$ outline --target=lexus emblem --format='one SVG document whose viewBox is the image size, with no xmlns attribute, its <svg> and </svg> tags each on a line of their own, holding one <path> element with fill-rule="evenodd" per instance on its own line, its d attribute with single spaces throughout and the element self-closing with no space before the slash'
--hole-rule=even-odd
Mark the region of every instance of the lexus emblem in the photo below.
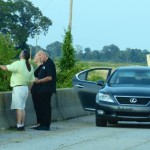
<svg viewBox="0 0 150 150">
<path fill-rule="evenodd" d="M 135 98 L 131 98 L 130 101 L 130 103 L 137 103 L 137 99 Z"/>
</svg>

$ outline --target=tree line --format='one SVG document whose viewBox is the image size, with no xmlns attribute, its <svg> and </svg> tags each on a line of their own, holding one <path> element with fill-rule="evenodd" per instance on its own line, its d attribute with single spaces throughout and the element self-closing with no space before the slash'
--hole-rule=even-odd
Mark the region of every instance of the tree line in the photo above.
<svg viewBox="0 0 150 150">
<path fill-rule="evenodd" d="M 89 61 L 87 60 L 94 61 L 103 61 L 121 63 L 138 63 L 145 64 L 147 63 L 146 56 L 146 55 L 150 54 L 150 52 L 149 51 L 145 49 L 146 50 L 128 48 L 124 50 L 120 50 L 119 47 L 113 44 L 110 45 L 106 46 L 105 46 L 100 50 L 92 50 L 88 47 L 83 49 L 82 46 L 78 45 L 74 48 L 75 52 L 75 56 L 76 60 L 80 60 Z M 58 59 L 62 57 L 62 43 L 58 41 L 56 41 L 46 46 L 46 50 L 49 52 L 50 56 L 54 59 Z M 33 51 L 32 54 L 34 56 L 35 51 L 36 53 L 36 49 L 33 45 L 32 48 Z M 38 48 L 40 48 L 39 45 Z"/>
</svg>

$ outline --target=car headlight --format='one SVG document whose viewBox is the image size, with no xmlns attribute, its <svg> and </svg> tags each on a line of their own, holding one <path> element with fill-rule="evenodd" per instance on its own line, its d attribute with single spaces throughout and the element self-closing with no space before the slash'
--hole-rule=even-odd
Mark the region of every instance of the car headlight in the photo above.
<svg viewBox="0 0 150 150">
<path fill-rule="evenodd" d="M 108 94 L 98 93 L 96 96 L 96 102 L 98 103 L 100 101 L 104 101 L 114 103 L 114 102 L 110 96 Z"/>
</svg>

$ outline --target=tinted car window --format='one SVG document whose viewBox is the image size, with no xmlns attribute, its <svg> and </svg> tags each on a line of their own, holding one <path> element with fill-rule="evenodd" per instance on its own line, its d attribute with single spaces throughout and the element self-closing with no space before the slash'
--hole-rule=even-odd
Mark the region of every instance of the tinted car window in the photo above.
<svg viewBox="0 0 150 150">
<path fill-rule="evenodd" d="M 130 70 L 119 70 L 115 71 L 115 72 L 112 76 L 109 81 L 109 84 L 125 84 L 123 85 L 127 84 L 129 85 L 130 84 L 139 84 L 146 85 L 150 85 L 150 71 L 148 70 L 132 70 L 128 69 Z"/>
</svg>

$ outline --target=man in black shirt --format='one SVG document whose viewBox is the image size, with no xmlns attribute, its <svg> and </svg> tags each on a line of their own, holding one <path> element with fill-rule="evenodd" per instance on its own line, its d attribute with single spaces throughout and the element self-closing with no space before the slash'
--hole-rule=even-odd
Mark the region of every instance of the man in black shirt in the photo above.
<svg viewBox="0 0 150 150">
<path fill-rule="evenodd" d="M 54 62 L 49 57 L 48 53 L 45 51 L 40 50 L 36 55 L 38 56 L 41 62 L 43 62 L 42 66 L 38 72 L 37 79 L 36 77 L 35 84 L 37 84 L 36 93 L 37 93 L 38 113 L 36 113 L 40 116 L 36 117 L 40 119 L 38 121 L 40 125 L 36 127 L 34 127 L 34 129 L 39 130 L 50 130 L 51 120 L 51 98 L 53 93 L 56 93 L 56 70 Z"/>
<path fill-rule="evenodd" d="M 37 84 L 35 82 L 32 86 L 31 91 L 32 98 L 35 112 L 36 112 L 37 125 L 41 124 L 40 123 L 40 117 L 39 119 L 40 114 L 38 114 L 39 112 L 39 106 L 40 108 L 39 104 L 38 99 L 39 101 L 38 96 L 38 91 L 39 87 L 37 87 L 41 84 Z M 42 65 L 44 63 L 41 62 L 37 55 L 35 55 L 34 60 L 34 62 L 37 66 L 36 70 L 34 71 L 34 75 L 37 79 L 39 75 L 39 73 L 40 69 L 41 71 Z"/>
</svg>

